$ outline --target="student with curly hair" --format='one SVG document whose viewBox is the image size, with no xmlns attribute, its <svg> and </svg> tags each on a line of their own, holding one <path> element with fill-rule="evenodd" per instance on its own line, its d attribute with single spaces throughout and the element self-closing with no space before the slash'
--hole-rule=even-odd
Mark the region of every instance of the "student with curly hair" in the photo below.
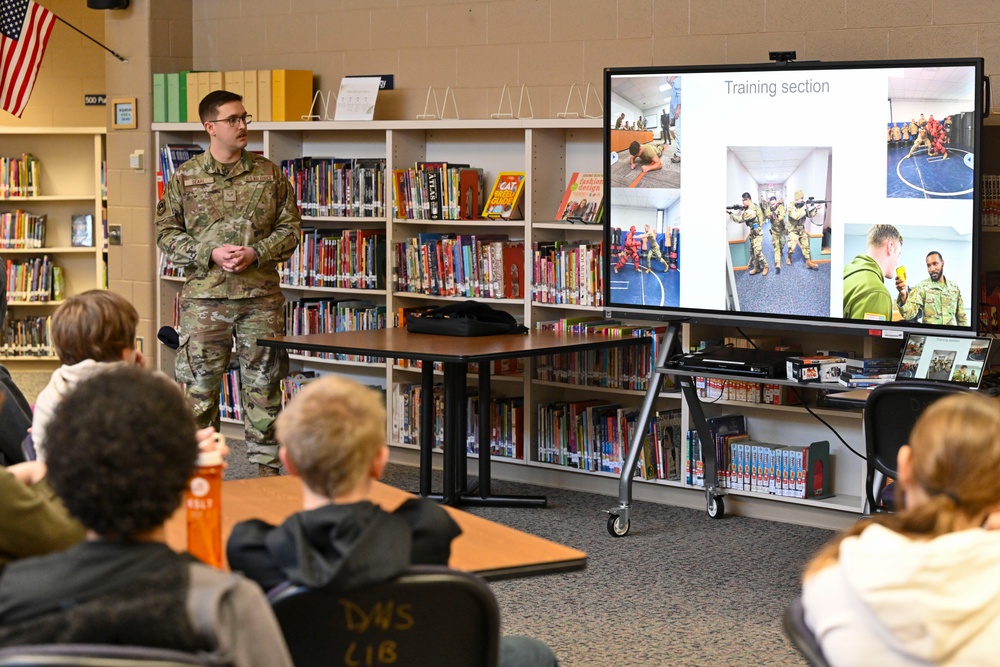
<svg viewBox="0 0 1000 667">
<path fill-rule="evenodd" d="M 898 481 L 904 493 L 902 511 L 859 524 L 821 551 L 805 571 L 802 597 L 808 626 L 813 630 L 830 665 L 997 665 L 997 638 L 1000 634 L 1000 531 L 984 528 L 1000 506 L 1000 402 L 972 392 L 946 397 L 928 406 L 912 430 L 909 446 L 902 447 L 898 455 Z"/>
<path fill-rule="evenodd" d="M 186 554 L 176 554 L 165 543 L 164 524 L 177 508 L 196 464 L 199 447 L 193 412 L 177 386 L 165 376 L 124 364 L 82 381 L 57 405 L 48 432 L 48 480 L 71 514 L 87 528 L 87 540 L 65 551 L 18 561 L 8 566 L 0 579 L 0 645 L 55 643 L 101 643 L 149 646 L 205 653 L 217 661 L 241 667 L 291 666 L 291 661 L 270 606 L 258 587 L 243 577 L 215 570 Z"/>
</svg>

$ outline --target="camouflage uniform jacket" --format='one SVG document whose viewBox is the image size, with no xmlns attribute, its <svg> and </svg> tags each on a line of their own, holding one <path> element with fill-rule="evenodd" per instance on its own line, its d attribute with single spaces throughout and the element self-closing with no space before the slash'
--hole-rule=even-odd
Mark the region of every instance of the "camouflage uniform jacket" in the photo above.
<svg viewBox="0 0 1000 667">
<path fill-rule="evenodd" d="M 794 203 L 788 207 L 788 217 L 790 222 L 794 225 L 804 224 L 804 218 L 814 218 L 818 213 L 818 207 L 810 205 L 806 203 L 801 207 L 797 206 Z"/>
<path fill-rule="evenodd" d="M 784 204 L 779 203 L 774 207 L 769 207 L 769 217 L 771 220 L 772 230 L 777 231 L 780 233 L 785 233 L 786 210 Z"/>
<path fill-rule="evenodd" d="M 928 324 L 934 324 L 968 326 L 968 318 L 965 312 L 963 298 L 957 285 L 949 282 L 942 276 L 941 281 L 935 282 L 929 278 L 922 281 L 909 291 L 905 304 L 901 304 L 897 301 L 904 319 L 911 320 L 919 316 L 921 310 L 923 311 L 922 322 Z"/>
<path fill-rule="evenodd" d="M 747 208 L 730 212 L 730 216 L 733 221 L 745 224 L 750 228 L 748 238 L 757 236 L 761 234 L 761 227 L 764 221 L 764 217 L 763 213 L 757 204 L 751 203 Z"/>
<path fill-rule="evenodd" d="M 243 150 L 239 161 L 229 172 L 206 151 L 180 166 L 168 184 L 156 208 L 156 242 L 168 259 L 185 268 L 187 278 L 181 295 L 186 298 L 239 299 L 271 295 L 281 292 L 276 264 L 289 258 L 298 244 L 301 224 L 295 198 L 290 185 L 277 165 L 263 157 Z M 230 273 L 211 261 L 211 252 L 225 243 L 252 247 L 258 261 L 240 273 Z"/>
</svg>

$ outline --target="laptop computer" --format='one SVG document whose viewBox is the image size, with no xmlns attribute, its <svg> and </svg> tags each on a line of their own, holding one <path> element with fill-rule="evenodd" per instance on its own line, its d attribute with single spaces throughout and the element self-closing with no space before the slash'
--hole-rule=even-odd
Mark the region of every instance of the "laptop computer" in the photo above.
<svg viewBox="0 0 1000 667">
<path fill-rule="evenodd" d="M 979 389 L 984 376 L 993 338 L 969 338 L 953 336 L 909 333 L 906 338 L 896 374 L 896 381 L 904 381 L 914 379 L 957 384 L 972 389 Z"/>
</svg>

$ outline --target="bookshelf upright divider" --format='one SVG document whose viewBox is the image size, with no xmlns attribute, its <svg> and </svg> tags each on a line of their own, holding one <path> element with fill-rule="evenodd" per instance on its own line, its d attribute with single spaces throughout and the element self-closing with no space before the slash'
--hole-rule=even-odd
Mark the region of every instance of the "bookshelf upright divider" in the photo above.
<svg viewBox="0 0 1000 667">
<path fill-rule="evenodd" d="M 4 260 L 3 272 L 8 273 L 8 308 L 0 359 L 8 367 L 19 370 L 51 370 L 58 361 L 48 337 L 48 319 L 63 298 L 92 289 L 106 288 L 106 248 L 104 236 L 104 194 L 105 127 L 9 127 L 0 129 L 0 158 L 4 158 L 3 190 L 0 194 L 0 212 L 5 220 L 0 247 L 0 255 Z M 6 168 L 10 158 L 20 159 L 28 154 L 39 162 L 32 195 L 13 194 L 13 176 Z M 44 241 L 27 242 L 23 223 L 25 215 L 16 215 L 18 211 L 31 216 L 43 217 Z M 89 216 L 90 230 L 78 229 L 77 240 L 91 245 L 74 245 L 73 216 Z M 60 294 L 53 290 L 53 266 L 62 279 Z M 19 275 L 26 279 L 20 285 L 15 278 Z M 34 275 L 34 283 L 24 282 Z"/>
</svg>

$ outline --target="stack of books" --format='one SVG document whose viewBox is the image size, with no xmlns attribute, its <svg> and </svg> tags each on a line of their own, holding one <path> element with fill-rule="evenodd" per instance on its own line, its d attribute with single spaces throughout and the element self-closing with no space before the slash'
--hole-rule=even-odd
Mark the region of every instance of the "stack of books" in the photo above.
<svg viewBox="0 0 1000 667">
<path fill-rule="evenodd" d="M 872 358 L 868 359 L 856 358 L 845 358 L 846 368 L 838 379 L 838 383 L 844 386 L 852 388 L 863 388 L 872 387 L 895 380 L 898 363 L 898 358 Z"/>
</svg>

